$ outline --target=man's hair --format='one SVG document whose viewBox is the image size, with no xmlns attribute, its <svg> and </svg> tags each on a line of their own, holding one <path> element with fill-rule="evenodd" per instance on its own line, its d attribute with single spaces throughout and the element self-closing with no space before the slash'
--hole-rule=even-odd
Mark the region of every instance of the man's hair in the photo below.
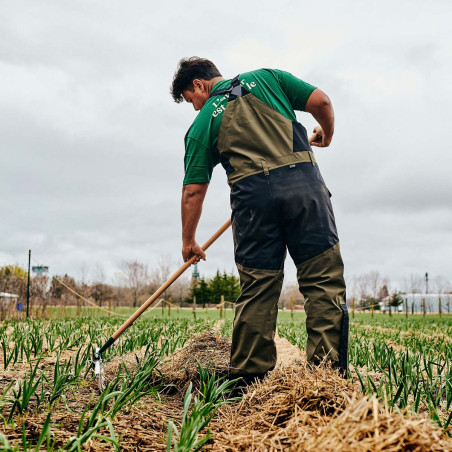
<svg viewBox="0 0 452 452">
<path fill-rule="evenodd" d="M 215 77 L 221 76 L 221 74 L 213 63 L 209 60 L 197 57 L 192 57 L 188 58 L 184 58 L 179 61 L 177 69 L 174 75 L 172 85 L 170 91 L 173 98 L 176 103 L 180 103 L 184 100 L 182 94 L 184 90 L 188 89 L 193 91 L 193 79 L 199 79 L 210 80 Z"/>
</svg>

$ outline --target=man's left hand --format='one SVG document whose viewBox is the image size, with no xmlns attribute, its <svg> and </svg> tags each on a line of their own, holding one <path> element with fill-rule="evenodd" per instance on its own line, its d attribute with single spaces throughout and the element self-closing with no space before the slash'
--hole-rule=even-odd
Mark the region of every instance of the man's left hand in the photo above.
<svg viewBox="0 0 452 452">
<path fill-rule="evenodd" d="M 328 147 L 332 141 L 332 137 L 327 137 L 324 132 L 321 126 L 316 126 L 313 130 L 314 135 L 314 139 L 311 143 L 312 146 L 321 147 Z"/>
</svg>

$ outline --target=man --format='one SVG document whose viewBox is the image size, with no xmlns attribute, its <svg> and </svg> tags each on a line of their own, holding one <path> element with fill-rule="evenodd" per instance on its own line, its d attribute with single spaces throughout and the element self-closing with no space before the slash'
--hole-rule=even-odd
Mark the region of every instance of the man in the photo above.
<svg viewBox="0 0 452 452">
<path fill-rule="evenodd" d="M 334 114 L 330 99 L 322 91 L 284 71 L 265 69 L 244 73 L 231 80 L 225 80 L 211 61 L 194 57 L 180 60 L 170 92 L 176 102 L 188 101 L 199 113 L 185 136 L 185 174 L 182 196 L 182 253 L 184 262 L 196 255 L 195 263 L 206 256 L 196 241 L 196 231 L 213 167 L 220 162 L 226 171 L 231 191 L 232 223 L 236 261 L 241 283 L 241 294 L 236 302 L 231 355 L 231 376 L 250 381 L 264 376 L 276 363 L 275 331 L 279 297 L 283 281 L 283 267 L 287 249 L 296 266 L 299 288 L 305 299 L 306 325 L 308 334 L 307 355 L 309 361 L 317 364 L 326 358 L 346 376 L 347 370 L 348 340 L 348 316 L 345 301 L 345 285 L 337 232 L 330 197 L 315 160 L 304 127 L 297 122 L 294 110 L 307 111 L 320 123 L 314 130 L 314 146 L 327 147 L 331 142 L 334 130 Z"/>
</svg>

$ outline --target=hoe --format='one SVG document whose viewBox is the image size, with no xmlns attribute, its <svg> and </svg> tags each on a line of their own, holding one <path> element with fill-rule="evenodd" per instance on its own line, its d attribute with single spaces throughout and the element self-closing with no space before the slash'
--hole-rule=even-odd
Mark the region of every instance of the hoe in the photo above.
<svg viewBox="0 0 452 452">
<path fill-rule="evenodd" d="M 98 381 L 98 386 L 101 393 L 105 388 L 105 375 L 102 360 L 102 354 L 134 323 L 136 319 L 142 315 L 151 305 L 154 301 L 164 293 L 168 288 L 174 282 L 192 265 L 197 256 L 193 256 L 178 269 L 153 295 L 127 320 L 119 327 L 105 343 L 102 347 L 96 349 L 93 356 L 94 373 Z M 231 220 L 229 219 L 202 247 L 205 252 L 217 239 L 219 237 L 228 229 L 231 224 Z"/>
<path fill-rule="evenodd" d="M 197 256 L 193 256 L 178 269 L 153 295 L 126 321 L 113 334 L 102 347 L 96 349 L 93 356 L 94 372 L 97 379 L 99 388 L 101 392 L 105 389 L 105 375 L 102 360 L 102 354 L 134 323 L 137 318 L 141 316 L 161 294 L 165 292 L 171 284 L 177 280 L 193 263 Z M 204 251 L 208 249 L 229 227 L 231 224 L 231 220 L 229 219 L 202 247 Z M 309 139 L 309 144 L 322 138 L 315 133 Z"/>
</svg>

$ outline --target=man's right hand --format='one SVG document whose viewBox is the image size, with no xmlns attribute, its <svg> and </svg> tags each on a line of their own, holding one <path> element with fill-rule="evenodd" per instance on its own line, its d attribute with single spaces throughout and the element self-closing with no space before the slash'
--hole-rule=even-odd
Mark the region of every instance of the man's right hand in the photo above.
<svg viewBox="0 0 452 452">
<path fill-rule="evenodd" d="M 205 261 L 206 257 L 204 252 L 195 240 L 197 226 L 201 215 L 202 207 L 206 192 L 209 184 L 206 183 L 198 184 L 189 184 L 184 186 L 182 192 L 181 210 L 182 222 L 182 241 L 183 245 L 182 250 L 182 254 L 184 262 L 187 262 L 191 257 L 196 256 L 193 263 L 197 263 L 202 259 Z"/>
<path fill-rule="evenodd" d="M 206 254 L 198 244 L 198 243 L 194 242 L 192 243 L 184 244 L 182 248 L 182 255 L 184 262 L 187 262 L 191 257 L 196 256 L 195 261 L 194 259 L 193 264 L 197 264 L 201 259 L 206 260 Z"/>
</svg>

